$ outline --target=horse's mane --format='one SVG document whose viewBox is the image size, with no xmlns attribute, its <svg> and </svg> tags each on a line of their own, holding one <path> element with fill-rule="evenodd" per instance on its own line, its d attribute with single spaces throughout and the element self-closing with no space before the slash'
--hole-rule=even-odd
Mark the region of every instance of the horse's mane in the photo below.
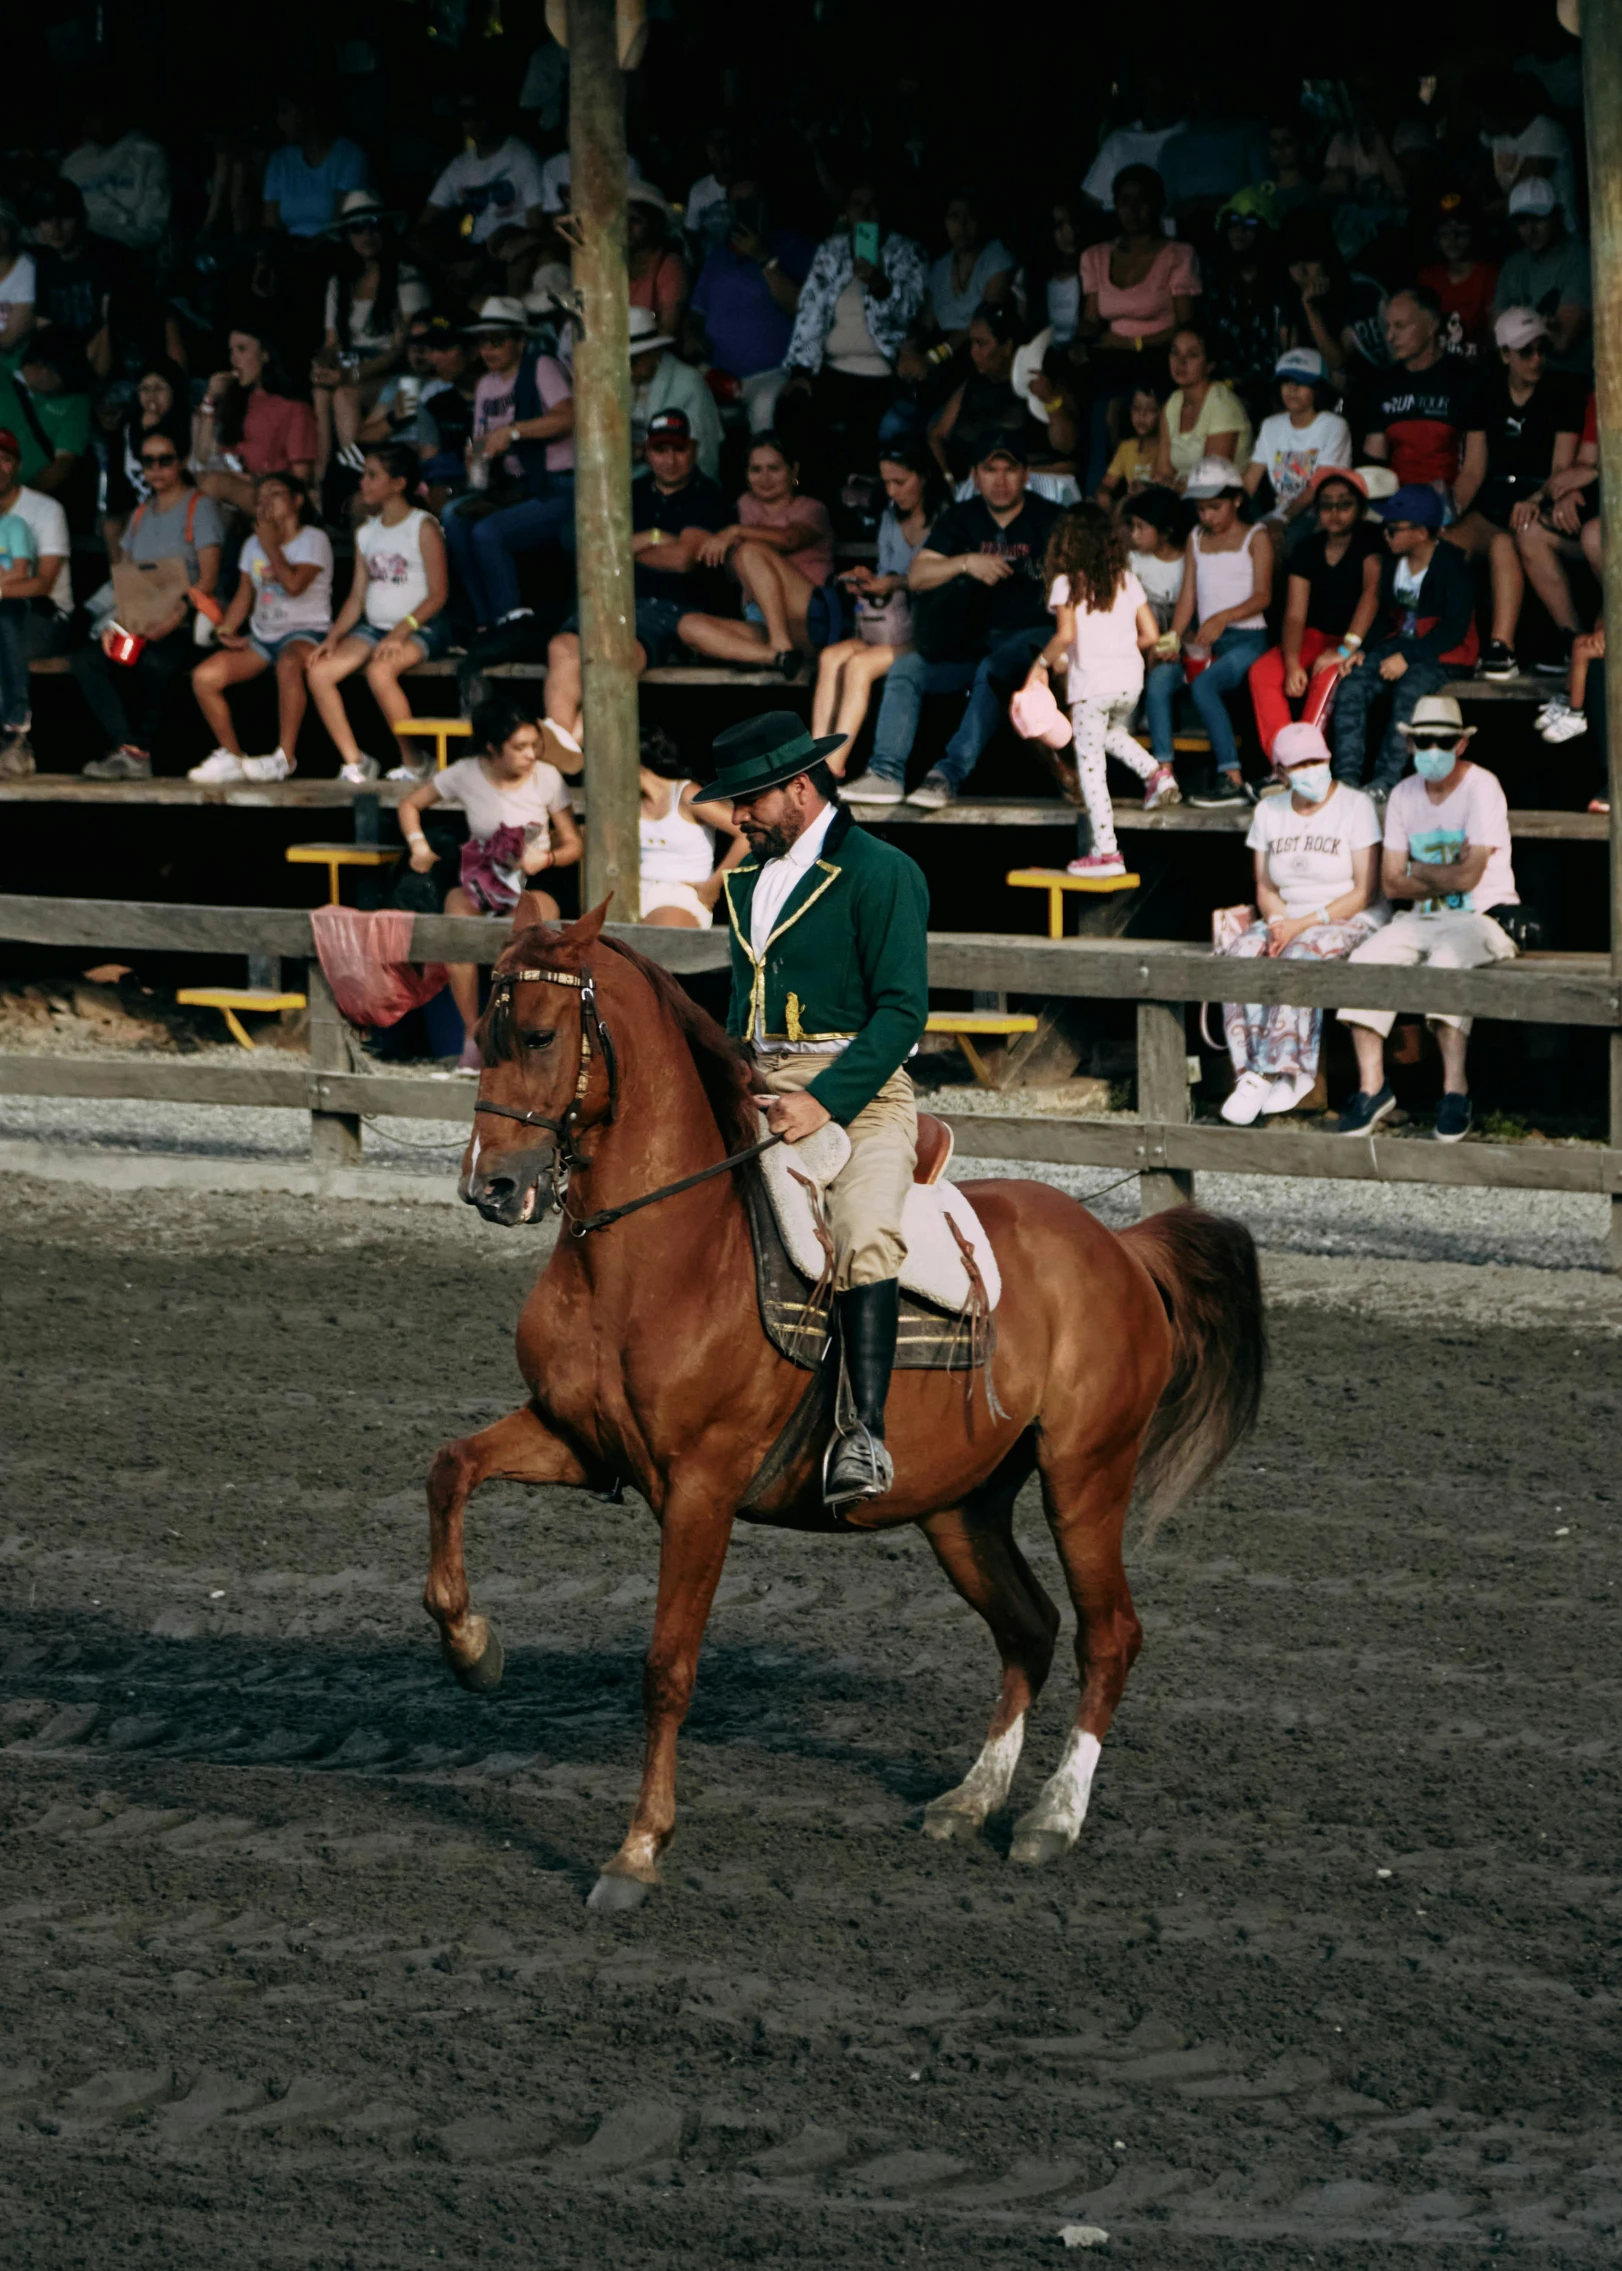
<svg viewBox="0 0 1622 2271">
<path fill-rule="evenodd" d="M 687 1046 L 726 1151 L 748 1147 L 758 1140 L 757 1115 L 743 1053 L 709 1014 L 693 1000 L 667 971 L 627 944 L 604 933 L 597 942 L 623 958 L 641 974 L 672 1019 Z M 488 1006 L 478 1031 L 484 1063 L 501 1063 L 513 1050 L 511 993 L 496 993 Z M 568 928 L 548 926 L 520 933 L 498 959 L 497 968 L 521 966 L 535 951 L 527 942 L 537 939 L 559 965 L 568 967 Z"/>
<path fill-rule="evenodd" d="M 673 1018 L 688 1048 L 724 1145 L 729 1152 L 758 1142 L 758 1116 L 746 1063 L 741 1050 L 707 1011 L 697 1004 L 665 969 L 619 939 L 604 934 L 600 942 L 636 967 Z"/>
</svg>

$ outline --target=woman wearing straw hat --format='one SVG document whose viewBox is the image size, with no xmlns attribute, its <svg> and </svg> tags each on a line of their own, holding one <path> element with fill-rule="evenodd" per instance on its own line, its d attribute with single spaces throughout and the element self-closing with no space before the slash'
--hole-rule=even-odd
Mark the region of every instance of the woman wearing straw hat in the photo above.
<svg viewBox="0 0 1622 2271">
<path fill-rule="evenodd" d="M 530 326 L 521 300 L 496 295 L 486 300 L 465 335 L 473 339 L 487 368 L 476 389 L 469 473 L 484 470 L 488 485 L 457 501 L 445 513 L 443 524 L 455 588 L 471 612 L 475 630 L 482 631 L 530 612 L 522 604 L 514 556 L 572 539 L 574 472 L 574 405 L 569 378 L 559 361 L 528 346 Z"/>
<path fill-rule="evenodd" d="M 371 413 L 382 408 L 391 376 L 403 358 L 410 319 L 428 307 L 430 295 L 417 269 L 400 261 L 392 232 L 403 216 L 385 209 L 375 192 L 363 188 L 344 193 L 337 220 L 326 231 L 342 248 L 325 289 L 323 343 L 312 364 L 310 376 L 318 426 L 317 479 L 323 477 L 335 447 L 340 463 L 359 473 L 364 461 L 360 439 L 387 440 L 386 419 L 377 417 L 375 433 L 368 430 Z"/>
</svg>

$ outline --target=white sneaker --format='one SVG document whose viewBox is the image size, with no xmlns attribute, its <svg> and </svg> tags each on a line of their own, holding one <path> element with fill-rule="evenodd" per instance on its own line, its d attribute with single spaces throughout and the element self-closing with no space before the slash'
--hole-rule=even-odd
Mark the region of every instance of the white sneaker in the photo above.
<svg viewBox="0 0 1622 2271">
<path fill-rule="evenodd" d="M 359 786 L 369 784 L 378 778 L 377 761 L 368 756 L 355 763 L 346 764 L 341 768 L 339 779 L 347 784 Z"/>
<path fill-rule="evenodd" d="M 870 772 L 854 783 L 841 785 L 841 799 L 848 803 L 863 803 L 878 806 L 894 805 L 904 800 L 905 790 L 903 783 Z"/>
<path fill-rule="evenodd" d="M 241 760 L 242 777 L 255 782 L 270 783 L 285 780 L 293 773 L 294 763 L 280 747 L 268 756 L 245 758 Z"/>
<path fill-rule="evenodd" d="M 204 761 L 189 770 L 187 778 L 196 783 L 211 785 L 240 780 L 245 777 L 242 758 L 218 746 Z"/>
<path fill-rule="evenodd" d="M 1150 776 L 1146 784 L 1143 807 L 1146 812 L 1180 804 L 1183 799 L 1172 766 L 1163 764 Z"/>
<path fill-rule="evenodd" d="M 1248 1070 L 1237 1081 L 1231 1093 L 1220 1108 L 1220 1116 L 1231 1125 L 1250 1126 L 1261 1113 L 1272 1084 L 1264 1075 Z"/>
<path fill-rule="evenodd" d="M 1585 713 L 1566 707 L 1551 714 L 1537 729 L 1547 744 L 1556 745 L 1581 736 L 1589 730 L 1589 722 Z"/>
<path fill-rule="evenodd" d="M 1291 1076 L 1280 1076 L 1269 1080 L 1261 1108 L 1264 1113 L 1269 1115 L 1293 1110 L 1310 1094 L 1315 1084 L 1315 1076 L 1302 1073 Z"/>
<path fill-rule="evenodd" d="M 426 764 L 412 765 L 403 763 L 389 770 L 384 776 L 386 781 L 420 785 L 434 778 L 437 767 L 431 759 Z"/>
</svg>

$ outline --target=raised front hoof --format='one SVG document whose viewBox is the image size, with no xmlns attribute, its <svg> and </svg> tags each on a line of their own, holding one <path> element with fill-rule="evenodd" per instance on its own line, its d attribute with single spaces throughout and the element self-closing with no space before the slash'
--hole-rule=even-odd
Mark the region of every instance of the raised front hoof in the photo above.
<svg viewBox="0 0 1622 2271">
<path fill-rule="evenodd" d="M 598 1878 L 586 1902 L 588 1908 L 598 1914 L 624 1914 L 639 1908 L 654 1888 L 656 1882 L 606 1869 Z"/>
<path fill-rule="evenodd" d="M 1009 1852 L 1009 1861 L 1024 1866 L 1033 1867 L 1042 1866 L 1063 1856 L 1075 1841 L 1062 1832 L 1017 1825 Z"/>
<path fill-rule="evenodd" d="M 504 1650 L 498 1634 L 490 1627 L 483 1652 L 471 1663 L 460 1663 L 447 1646 L 443 1652 L 457 1682 L 464 1690 L 475 1693 L 491 1693 L 500 1686 L 504 1673 Z"/>
<path fill-rule="evenodd" d="M 979 1812 L 953 1803 L 949 1797 L 932 1802 L 925 1810 L 921 1826 L 926 1836 L 936 1841 L 971 1840 L 983 1833 L 984 1821 Z"/>
</svg>

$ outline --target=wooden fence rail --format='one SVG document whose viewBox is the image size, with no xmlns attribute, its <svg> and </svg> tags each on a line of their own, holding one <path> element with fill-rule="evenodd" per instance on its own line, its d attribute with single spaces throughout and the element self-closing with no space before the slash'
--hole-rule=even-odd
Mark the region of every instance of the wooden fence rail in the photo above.
<svg viewBox="0 0 1622 2271">
<path fill-rule="evenodd" d="M 1238 970 L 1205 950 L 1181 944 L 1112 939 L 1045 940 L 947 932 L 930 936 L 930 982 L 943 989 L 1137 1003 L 1139 1118 L 1102 1120 L 946 1113 L 962 1154 L 1137 1172 L 1145 1212 L 1192 1194 L 1196 1171 L 1595 1193 L 1610 1198 L 1609 1264 L 1622 1269 L 1622 1126 L 1612 1126 L 1610 1144 L 1482 1142 L 1451 1146 L 1387 1135 L 1353 1140 L 1292 1128 L 1239 1129 L 1191 1122 L 1186 1005 L 1233 997 Z M 0 896 L 0 940 L 100 952 L 263 955 L 306 960 L 312 1022 L 310 1063 L 265 1057 L 198 1064 L 164 1058 L 68 1058 L 0 1053 L 0 1094 L 285 1107 L 310 1114 L 312 1154 L 321 1165 L 354 1164 L 365 1117 L 409 1117 L 464 1126 L 471 1120 L 472 1084 L 361 1069 L 315 955 L 306 911 Z M 1622 1025 L 1622 983 L 1605 957 L 1536 956 L 1482 970 L 1351 968 L 1346 963 L 1248 962 L 1242 966 L 1245 998 L 1322 1007 L 1361 1006 L 1608 1029 L 1614 1052 Z M 413 926 L 412 958 L 492 963 L 507 941 L 504 927 L 476 919 L 418 917 Z M 679 974 L 720 970 L 728 960 L 725 936 L 622 925 L 614 933 Z"/>
</svg>

